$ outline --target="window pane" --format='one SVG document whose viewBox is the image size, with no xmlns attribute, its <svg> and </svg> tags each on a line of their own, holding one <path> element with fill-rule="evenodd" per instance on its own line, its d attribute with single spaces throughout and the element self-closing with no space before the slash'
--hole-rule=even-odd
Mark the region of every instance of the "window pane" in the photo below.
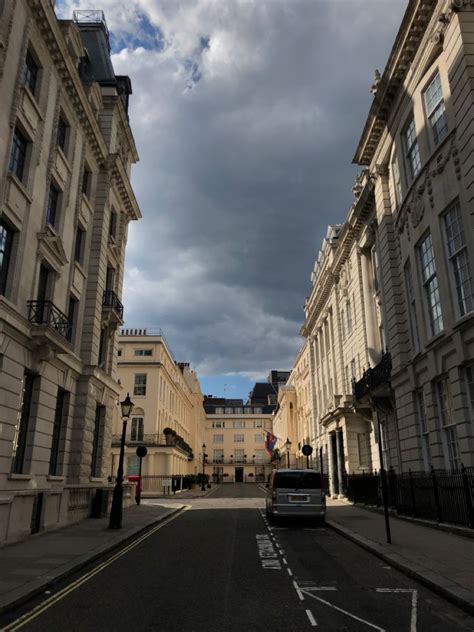
<svg viewBox="0 0 474 632">
<path fill-rule="evenodd" d="M 47 203 L 46 216 L 46 223 L 54 227 L 56 227 L 59 196 L 59 192 L 57 188 L 52 184 L 50 184 Z"/>
<path fill-rule="evenodd" d="M 442 318 L 440 297 L 432 242 L 431 233 L 421 243 L 418 248 L 421 270 L 422 281 L 424 286 L 427 306 L 430 319 L 431 333 L 433 336 L 443 330 L 443 322 Z"/>
<path fill-rule="evenodd" d="M 27 147 L 28 143 L 23 134 L 16 127 L 15 129 L 12 144 L 9 167 L 9 171 L 15 174 L 20 181 L 23 181 L 26 158 Z"/>
<path fill-rule="evenodd" d="M 39 68 L 36 62 L 30 52 L 28 51 L 26 56 L 24 68 L 23 73 L 23 82 L 25 86 L 27 86 L 31 93 L 35 95 L 37 84 Z"/>
<path fill-rule="evenodd" d="M 461 213 L 459 204 L 457 201 L 444 216 L 447 255 L 451 265 L 451 270 L 453 275 L 459 312 L 461 316 L 473 310 L 474 304 L 469 261 Z"/>
<path fill-rule="evenodd" d="M 6 288 L 9 265 L 13 238 L 13 233 L 0 219 L 0 295 L 4 295 Z"/>
</svg>

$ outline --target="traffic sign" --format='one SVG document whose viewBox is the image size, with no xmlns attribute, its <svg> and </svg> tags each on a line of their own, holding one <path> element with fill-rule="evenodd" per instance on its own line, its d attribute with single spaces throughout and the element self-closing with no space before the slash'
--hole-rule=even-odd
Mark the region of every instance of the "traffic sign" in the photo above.
<svg viewBox="0 0 474 632">
<path fill-rule="evenodd" d="M 137 447 L 136 451 L 136 455 L 140 458 L 142 458 L 146 456 L 147 454 L 147 450 L 146 446 L 142 445 L 141 445 Z"/>
<path fill-rule="evenodd" d="M 312 454 L 313 450 L 312 446 L 308 444 L 304 444 L 301 450 L 304 456 L 309 456 Z"/>
</svg>

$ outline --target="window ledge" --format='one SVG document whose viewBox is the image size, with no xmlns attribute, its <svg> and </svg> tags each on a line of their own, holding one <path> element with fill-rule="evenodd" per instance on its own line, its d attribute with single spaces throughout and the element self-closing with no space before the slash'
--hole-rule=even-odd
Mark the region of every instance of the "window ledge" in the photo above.
<svg viewBox="0 0 474 632">
<path fill-rule="evenodd" d="M 472 311 L 467 314 L 463 316 L 458 318 L 453 325 L 453 329 L 462 328 L 466 323 L 470 323 L 474 318 L 474 312 Z"/>
<path fill-rule="evenodd" d="M 66 479 L 65 478 L 64 476 L 51 475 L 47 475 L 46 480 L 52 482 L 62 482 Z"/>
<path fill-rule="evenodd" d="M 10 473 L 7 477 L 9 481 L 10 480 L 28 481 L 32 478 L 30 474 L 28 474 Z"/>
<path fill-rule="evenodd" d="M 430 339 L 426 344 L 426 349 L 428 349 L 436 345 L 439 341 L 445 337 L 445 330 L 443 330 L 431 338 Z"/>
<path fill-rule="evenodd" d="M 18 178 L 14 172 L 9 171 L 7 175 L 7 176 L 15 185 L 28 202 L 31 204 L 33 200 L 32 196 L 29 193 L 24 183 Z"/>
</svg>

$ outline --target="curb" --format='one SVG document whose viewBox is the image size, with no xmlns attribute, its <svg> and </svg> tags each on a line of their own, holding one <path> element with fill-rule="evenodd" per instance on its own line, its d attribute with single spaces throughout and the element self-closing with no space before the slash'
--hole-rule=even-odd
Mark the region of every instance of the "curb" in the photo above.
<svg viewBox="0 0 474 632">
<path fill-rule="evenodd" d="M 331 520 L 326 520 L 326 525 L 341 535 L 352 541 L 375 555 L 400 571 L 422 584 L 473 616 L 474 614 L 474 601 L 472 593 L 460 586 L 443 578 L 438 574 L 430 570 L 411 563 L 403 556 L 389 549 L 385 546 L 372 541 L 350 530 Z"/>
<path fill-rule="evenodd" d="M 0 606 L 0 615 L 3 615 L 21 605 L 36 596 L 85 567 L 89 564 L 122 547 L 137 538 L 166 520 L 179 513 L 184 510 L 184 504 L 183 507 L 176 508 L 165 515 L 150 523 L 142 527 L 138 527 L 125 538 L 105 546 L 99 551 L 81 556 L 74 564 L 54 575 L 49 575 L 47 580 L 39 579 L 29 584 L 36 584 L 14 598 L 6 604 Z M 23 588 L 18 588 L 11 593 L 21 592 Z"/>
</svg>

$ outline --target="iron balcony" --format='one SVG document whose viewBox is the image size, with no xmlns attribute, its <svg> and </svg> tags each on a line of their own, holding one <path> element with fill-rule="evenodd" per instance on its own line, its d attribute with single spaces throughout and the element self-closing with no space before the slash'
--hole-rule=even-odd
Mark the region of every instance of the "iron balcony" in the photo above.
<svg viewBox="0 0 474 632">
<path fill-rule="evenodd" d="M 110 290 L 105 290 L 103 293 L 103 301 L 102 303 L 103 307 L 115 314 L 117 323 L 122 324 L 123 322 L 123 305 L 114 291 Z"/>
<path fill-rule="evenodd" d="M 359 401 L 369 394 L 383 386 L 390 384 L 392 364 L 390 352 L 383 353 L 380 362 L 373 368 L 369 367 L 363 374 L 361 379 L 357 381 L 353 380 L 353 393 L 355 401 Z"/>
</svg>

